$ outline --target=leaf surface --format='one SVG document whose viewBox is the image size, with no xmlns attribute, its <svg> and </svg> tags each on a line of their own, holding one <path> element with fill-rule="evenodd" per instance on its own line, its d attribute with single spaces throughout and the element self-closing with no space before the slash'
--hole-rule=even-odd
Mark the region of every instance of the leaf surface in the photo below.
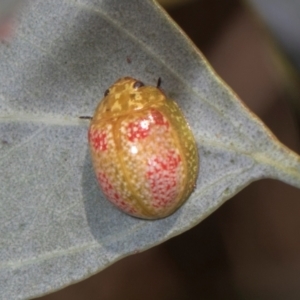
<svg viewBox="0 0 300 300">
<path fill-rule="evenodd" d="M 103 269 L 124 256 L 147 249 L 183 232 L 197 224 L 249 183 L 260 178 L 276 178 L 300 188 L 300 158 L 280 144 L 255 116 L 251 114 L 213 72 L 198 51 L 155 3 L 149 0 L 71 0 L 67 1 L 49 0 L 30 1 L 22 13 L 16 35 L 9 44 L 0 44 L 0 206 L 0 299 L 25 299 L 48 293 L 85 278 Z M 163 79 L 163 89 L 172 98 L 176 100 L 183 111 L 195 135 L 200 155 L 200 171 L 195 191 L 185 205 L 170 217 L 157 221 L 146 221 L 133 218 L 119 211 L 106 201 L 97 185 L 91 164 L 87 142 L 88 120 L 82 120 L 78 116 L 91 116 L 105 90 L 117 79 L 126 76 L 132 76 L 154 86 L 159 76 Z"/>
</svg>

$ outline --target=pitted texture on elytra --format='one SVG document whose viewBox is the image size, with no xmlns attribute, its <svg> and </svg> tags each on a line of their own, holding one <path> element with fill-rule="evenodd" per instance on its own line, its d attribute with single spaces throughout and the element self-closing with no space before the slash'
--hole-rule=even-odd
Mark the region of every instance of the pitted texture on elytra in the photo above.
<svg viewBox="0 0 300 300">
<path fill-rule="evenodd" d="M 183 191 L 182 181 L 185 176 L 185 171 L 181 155 L 178 149 L 177 141 L 172 137 L 176 133 L 170 128 L 169 123 L 158 111 L 153 110 L 141 112 L 145 115 L 143 117 L 131 115 L 122 121 L 120 127 L 125 128 L 125 134 L 120 138 L 122 153 L 122 158 L 125 163 L 126 172 L 128 175 L 128 181 L 135 193 L 147 210 L 155 210 L 158 214 L 163 210 L 169 210 L 173 204 L 181 195 Z M 146 125 L 142 130 L 138 127 L 135 133 L 139 132 L 134 140 L 131 139 L 132 134 L 128 136 L 128 131 L 131 131 L 131 124 L 142 123 Z"/>
<path fill-rule="evenodd" d="M 120 209 L 134 216 L 150 219 L 165 217 L 175 211 L 188 197 L 194 188 L 198 170 L 198 154 L 194 138 L 180 110 L 174 101 L 167 98 L 157 87 L 143 86 L 134 87 L 135 79 L 129 78 L 124 78 L 117 81 L 109 90 L 108 94 L 97 108 L 89 129 L 89 140 L 94 167 L 99 184 L 106 197 Z"/>
</svg>

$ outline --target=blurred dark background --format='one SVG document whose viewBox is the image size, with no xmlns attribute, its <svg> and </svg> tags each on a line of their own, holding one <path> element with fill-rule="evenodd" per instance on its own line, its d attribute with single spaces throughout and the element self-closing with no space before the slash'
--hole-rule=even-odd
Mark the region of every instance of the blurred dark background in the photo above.
<svg viewBox="0 0 300 300">
<path fill-rule="evenodd" d="M 145 252 L 128 257 L 114 264 L 102 272 L 84 281 L 39 299 L 50 300 L 70 299 L 75 300 L 89 299 L 112 300 L 153 300 L 236 299 L 291 300 L 300 298 L 300 190 L 272 180 L 263 180 L 250 185 L 197 226 L 187 232 Z M 251 9 L 238 0 L 190 0 L 185 3 L 166 6 L 167 11 L 184 30 L 204 54 L 220 76 L 231 86 L 249 108 L 257 114 L 283 143 L 296 152 L 300 153 L 299 136 L 296 113 L 291 100 L 292 96 L 288 91 L 286 74 L 282 73 L 274 58 L 276 52 L 265 28 Z"/>
</svg>

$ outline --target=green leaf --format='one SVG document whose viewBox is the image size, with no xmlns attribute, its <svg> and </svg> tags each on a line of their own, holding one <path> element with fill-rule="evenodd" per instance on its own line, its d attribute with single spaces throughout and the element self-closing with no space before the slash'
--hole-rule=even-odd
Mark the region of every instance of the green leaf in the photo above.
<svg viewBox="0 0 300 300">
<path fill-rule="evenodd" d="M 198 51 L 178 28 L 152 0 L 71 0 L 67 1 L 39 0 L 28 3 L 21 15 L 15 37 L 7 44 L 0 45 L 0 202 L 0 295 L 1 299 L 25 299 L 48 293 L 85 278 L 99 271 L 125 256 L 145 250 L 187 230 L 202 220 L 249 183 L 262 178 L 276 178 L 300 188 L 300 161 L 298 156 L 280 144 L 255 116 L 246 109 L 233 92 L 228 89 L 215 74 Z M 78 116 L 90 116 L 107 88 L 117 79 L 125 76 L 131 76 L 153 85 L 161 76 L 165 92 L 180 105 L 196 137 L 200 155 L 200 171 L 195 191 L 185 205 L 170 217 L 157 221 L 146 221 L 133 218 L 119 211 L 106 201 L 97 185 L 91 164 L 87 142 L 88 120 L 82 120 Z"/>
</svg>

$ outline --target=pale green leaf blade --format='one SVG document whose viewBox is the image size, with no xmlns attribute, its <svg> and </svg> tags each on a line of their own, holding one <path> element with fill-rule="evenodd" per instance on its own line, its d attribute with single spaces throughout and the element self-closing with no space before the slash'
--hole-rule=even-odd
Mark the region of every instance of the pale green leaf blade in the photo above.
<svg viewBox="0 0 300 300">
<path fill-rule="evenodd" d="M 299 158 L 277 142 L 255 117 L 251 115 L 228 89 L 215 76 L 198 52 L 178 29 L 152 1 L 144 0 L 83 0 L 59 1 L 41 0 L 28 3 L 21 17 L 16 35 L 9 44 L 0 44 L 0 181 L 2 185 L 0 192 L 0 298 L 5 299 L 22 299 L 44 294 L 85 278 L 127 255 L 144 250 L 188 229 L 202 220 L 228 199 L 252 181 L 267 177 L 275 178 L 300 187 L 300 167 Z M 117 79 L 124 76 L 133 76 L 149 84 L 155 84 L 158 77 L 163 78 L 163 88 L 168 95 L 176 100 L 184 112 L 196 137 L 200 154 L 200 172 L 195 191 L 185 205 L 169 218 L 153 222 L 135 219 L 120 212 L 105 200 L 97 186 L 91 165 L 87 144 L 88 121 L 79 119 L 79 116 L 92 115 L 94 109 L 107 87 Z"/>
</svg>

